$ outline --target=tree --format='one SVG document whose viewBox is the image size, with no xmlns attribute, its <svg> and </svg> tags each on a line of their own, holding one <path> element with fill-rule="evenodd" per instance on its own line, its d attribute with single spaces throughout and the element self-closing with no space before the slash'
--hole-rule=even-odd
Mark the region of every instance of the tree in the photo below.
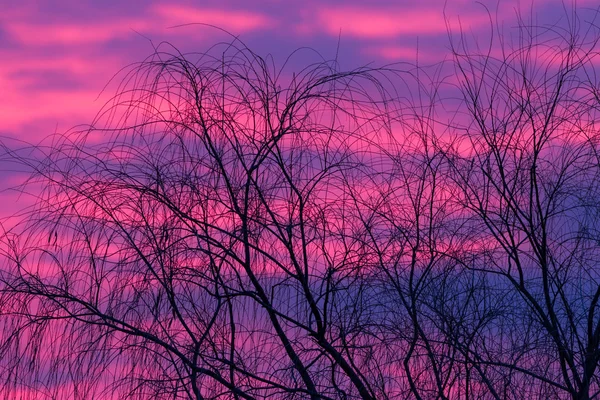
<svg viewBox="0 0 600 400">
<path fill-rule="evenodd" d="M 498 295 L 510 301 L 512 309 L 498 322 L 511 321 L 494 329 L 492 338 L 481 337 L 480 350 L 460 349 L 477 364 L 490 365 L 512 379 L 519 379 L 522 392 L 534 397 L 563 397 L 568 394 L 572 399 L 589 399 L 598 395 L 599 385 L 597 371 L 600 354 L 600 321 L 597 308 L 600 297 L 600 283 L 597 276 L 599 195 L 598 130 L 594 123 L 598 117 L 597 47 L 600 36 L 595 22 L 585 23 L 576 16 L 567 19 L 566 27 L 539 27 L 522 21 L 514 45 L 503 42 L 484 52 L 471 52 L 464 37 L 454 44 L 453 51 L 467 118 L 456 125 L 458 140 L 447 152 L 455 181 L 462 193 L 457 199 L 457 206 L 471 214 L 479 249 L 461 262 L 465 268 L 486 274 L 498 293 L 487 295 L 493 298 Z"/>
<path fill-rule="evenodd" d="M 28 185 L 42 185 L 36 206 L 24 215 L 23 222 L 2 236 L 3 265 L 0 271 L 1 395 L 8 398 L 155 398 L 312 399 L 595 398 L 600 390 L 597 373 L 600 356 L 599 284 L 597 271 L 600 165 L 596 124 L 599 95 L 595 78 L 599 34 L 594 24 L 568 18 L 568 28 L 538 27 L 520 21 L 514 46 L 497 26 L 487 51 L 473 50 L 466 37 L 451 38 L 452 61 L 429 67 L 406 65 L 339 71 L 336 61 L 319 61 L 298 72 L 278 69 L 236 40 L 200 54 L 182 54 L 162 44 L 150 58 L 124 71 L 120 88 L 89 128 L 52 137 L 49 146 L 35 146 L 33 156 L 5 144 L 5 155 L 34 171 Z M 450 66 L 454 75 L 442 80 Z"/>
<path fill-rule="evenodd" d="M 373 138 L 386 128 L 385 91 L 369 68 L 340 73 L 327 61 L 309 66 L 282 87 L 280 73 L 237 41 L 212 50 L 217 54 L 187 55 L 160 50 L 125 76 L 121 90 L 89 130 L 56 138 L 43 163 L 32 165 L 45 188 L 35 212 L 31 213 L 16 236 L 6 235 L 7 264 L 1 276 L 5 330 L 5 393 L 27 389 L 53 397 L 85 397 L 90 393 L 146 398 L 215 397 L 253 398 L 277 395 L 286 398 L 376 397 L 383 389 L 384 373 L 364 374 L 363 365 L 378 367 L 378 359 L 368 359 L 371 347 L 364 343 L 364 320 L 353 313 L 360 309 L 364 317 L 377 312 L 363 304 L 363 245 L 350 229 L 358 211 L 350 204 L 349 179 L 368 167 Z M 381 100 L 374 99 L 365 86 L 383 91 Z"/>
</svg>

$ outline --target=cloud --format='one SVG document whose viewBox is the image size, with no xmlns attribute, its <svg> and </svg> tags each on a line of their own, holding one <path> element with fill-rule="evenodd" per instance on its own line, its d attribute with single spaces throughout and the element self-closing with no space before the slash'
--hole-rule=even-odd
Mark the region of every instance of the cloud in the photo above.
<svg viewBox="0 0 600 400">
<path fill-rule="evenodd" d="M 252 31 L 266 29 L 274 26 L 274 22 L 265 15 L 252 12 L 190 7 L 175 5 L 158 4 L 150 8 L 147 12 L 135 17 L 104 20 L 93 22 L 85 21 L 64 23 L 59 21 L 51 23 L 20 20 L 5 22 L 2 27 L 8 35 L 19 44 L 29 46 L 66 45 L 80 45 L 84 44 L 97 45 L 117 39 L 124 39 L 137 34 L 135 32 L 161 34 L 177 33 L 172 31 L 167 31 L 167 27 L 192 23 L 203 23 L 217 26 L 236 34 Z"/>
<path fill-rule="evenodd" d="M 180 35 L 182 31 L 165 29 L 170 26 L 196 22 L 212 24 L 228 30 L 235 34 L 261 29 L 267 29 L 273 25 L 272 20 L 262 14 L 244 11 L 229 11 L 216 9 L 166 5 L 155 5 L 132 16 L 124 16 L 118 19 L 100 18 L 94 21 L 73 19 L 61 22 L 59 18 L 38 21 L 26 13 L 20 13 L 13 19 L 4 19 L 2 27 L 5 34 L 18 47 L 0 49 L 0 58 L 4 59 L 0 67 L 0 85 L 3 89 L 0 99 L 0 130 L 19 135 L 26 129 L 28 138 L 35 141 L 37 137 L 47 134 L 26 128 L 40 125 L 35 121 L 53 121 L 47 129 L 54 130 L 57 122 L 64 128 L 83 122 L 90 122 L 104 101 L 95 101 L 104 84 L 122 67 L 131 61 L 131 52 L 139 50 L 139 41 L 131 41 L 139 32 L 154 37 L 164 37 L 168 35 Z M 123 50 L 122 45 L 114 46 L 113 40 L 123 40 L 127 50 Z"/>
<path fill-rule="evenodd" d="M 135 34 L 135 31 L 145 31 L 151 26 L 150 22 L 139 19 L 116 21 L 88 24 L 90 23 L 54 24 L 43 24 L 24 22 L 16 22 L 4 24 L 4 28 L 9 35 L 15 40 L 24 45 L 31 46 L 96 44 L 101 43 Z"/>
<path fill-rule="evenodd" d="M 397 37 L 401 35 L 446 34 L 448 25 L 453 26 L 458 22 L 456 18 L 446 17 L 440 8 L 420 10 L 414 7 L 407 9 L 373 9 L 353 7 L 347 8 L 325 9 L 318 11 L 316 21 L 311 25 L 312 29 L 323 30 L 332 35 L 337 36 L 340 32 L 344 35 L 368 39 Z M 480 25 L 489 21 L 488 15 L 482 13 L 461 14 L 460 24 L 464 27 L 471 27 Z M 307 31 L 306 26 L 300 30 Z"/>
<path fill-rule="evenodd" d="M 402 61 L 413 62 L 418 61 L 429 62 L 440 61 L 442 57 L 422 48 L 406 46 L 398 46 L 391 45 L 385 46 L 368 47 L 365 51 L 366 54 L 380 58 L 389 61 Z"/>
<path fill-rule="evenodd" d="M 7 50 L 0 52 L 0 56 L 4 61 L 0 65 L 0 85 L 3 89 L 0 99 L 0 129 L 4 132 L 22 133 L 27 129 L 27 140 L 36 140 L 39 136 L 44 136 L 54 129 L 59 121 L 67 124 L 63 129 L 82 122 L 90 122 L 102 103 L 96 100 L 103 86 L 124 62 L 116 55 L 108 55 L 100 59 L 94 59 L 73 53 L 64 53 L 59 57 L 48 54 L 32 54 L 28 52 Z M 44 133 L 30 128 L 41 120 L 51 121 Z"/>
<path fill-rule="evenodd" d="M 445 26 L 443 15 L 438 12 L 433 13 L 421 11 L 399 12 L 386 12 L 375 10 L 353 8 L 349 9 L 335 9 L 323 10 L 318 14 L 319 21 L 329 33 L 337 34 L 341 28 L 343 34 L 361 37 L 373 38 L 378 37 L 389 37 L 409 33 L 437 33 L 445 30 Z"/>
<path fill-rule="evenodd" d="M 234 34 L 265 29 L 273 26 L 274 22 L 264 14 L 245 11 L 240 11 L 189 7 L 180 5 L 169 5 L 161 4 L 153 7 L 154 14 L 159 17 L 162 22 L 165 26 L 169 26 L 193 23 L 201 23 L 213 25 L 229 31 Z"/>
</svg>

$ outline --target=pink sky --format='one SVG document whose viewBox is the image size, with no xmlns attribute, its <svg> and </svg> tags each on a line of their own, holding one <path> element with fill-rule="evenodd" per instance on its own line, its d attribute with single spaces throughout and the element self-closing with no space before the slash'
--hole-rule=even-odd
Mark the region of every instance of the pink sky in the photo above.
<svg viewBox="0 0 600 400">
<path fill-rule="evenodd" d="M 411 1 L 392 0 L 367 2 L 355 0 L 323 1 L 310 0 L 296 1 L 272 0 L 240 1 L 83 1 L 79 0 L 23 1 L 0 0 L 1 5 L 0 23 L 0 135 L 36 143 L 54 132 L 64 132 L 76 125 L 89 123 L 116 87 L 109 85 L 106 91 L 101 92 L 109 80 L 120 68 L 143 59 L 152 53 L 154 46 L 166 40 L 183 51 L 201 51 L 218 41 L 232 39 L 216 29 L 199 25 L 181 25 L 199 23 L 215 25 L 237 35 L 253 50 L 261 55 L 272 54 L 276 63 L 281 63 L 292 50 L 304 46 L 312 47 L 326 58 L 334 58 L 340 39 L 338 56 L 343 70 L 371 63 L 375 65 L 404 61 L 413 62 L 418 59 L 420 63 L 432 63 L 448 57 L 448 28 L 455 32 L 459 30 L 483 40 L 489 36 L 489 16 L 484 6 L 472 0 L 448 0 L 444 9 L 444 1 L 431 0 Z M 514 27 L 518 7 L 526 16 L 545 23 L 556 21 L 563 14 L 563 2 L 546 0 L 533 3 L 503 0 L 499 6 L 496 1 L 484 1 L 492 15 L 507 28 Z M 15 193 L 0 194 L 0 215 L 8 215 L 28 202 L 24 196 L 15 204 Z M 1 189 L 19 180 L 0 163 L 2 178 Z M 580 0 L 577 7 L 593 6 L 593 2 Z"/>
</svg>

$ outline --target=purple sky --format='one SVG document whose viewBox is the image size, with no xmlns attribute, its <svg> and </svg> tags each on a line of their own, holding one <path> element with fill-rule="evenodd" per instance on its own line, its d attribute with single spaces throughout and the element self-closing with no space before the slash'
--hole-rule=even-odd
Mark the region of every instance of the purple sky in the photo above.
<svg viewBox="0 0 600 400">
<path fill-rule="evenodd" d="M 276 62 L 281 63 L 292 50 L 304 46 L 312 47 L 326 58 L 334 58 L 340 36 L 339 60 L 342 68 L 351 68 L 370 63 L 377 65 L 403 61 L 415 62 L 417 55 L 420 63 L 432 63 L 448 57 L 448 26 L 456 33 L 459 29 L 473 37 L 485 40 L 489 35 L 489 16 L 484 6 L 472 0 L 448 0 L 444 8 L 444 1 L 427 0 L 411 1 L 359 1 L 355 0 L 325 1 L 308 0 L 296 1 L 273 0 L 235 1 L 170 1 L 0 0 L 0 118 L 0 135 L 36 142 L 56 131 L 63 132 L 75 125 L 89 123 L 114 89 L 110 87 L 100 96 L 103 87 L 119 69 L 133 62 L 140 61 L 153 52 L 152 44 L 168 41 L 183 51 L 201 51 L 218 41 L 232 39 L 217 30 L 206 26 L 192 25 L 172 28 L 177 25 L 199 23 L 216 25 L 240 37 L 253 50 L 261 55 L 272 54 Z M 515 26 L 517 10 L 540 23 L 551 23 L 566 15 L 561 1 L 518 2 L 513 0 L 484 1 L 492 16 L 507 30 Z M 6 215 L 15 208 L 15 194 L 5 193 L 0 196 L 3 206 L 0 215 Z M 579 17 L 586 18 L 585 7 L 594 7 L 598 0 L 578 0 Z M 10 172 L 0 171 L 4 180 L 0 188 L 19 182 Z"/>
</svg>

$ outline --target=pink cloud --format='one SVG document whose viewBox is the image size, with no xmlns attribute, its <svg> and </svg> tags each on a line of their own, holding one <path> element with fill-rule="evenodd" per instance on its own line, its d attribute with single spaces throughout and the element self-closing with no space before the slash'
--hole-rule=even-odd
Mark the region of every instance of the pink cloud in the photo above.
<svg viewBox="0 0 600 400">
<path fill-rule="evenodd" d="M 401 12 L 390 12 L 353 8 L 335 10 L 331 9 L 321 11 L 318 17 L 319 21 L 330 33 L 337 34 L 341 28 L 343 34 L 361 37 L 389 37 L 409 33 L 435 33 L 445 31 L 445 26 L 443 15 L 439 12 L 427 12 L 421 11 Z"/>
<path fill-rule="evenodd" d="M 319 10 L 314 22 L 309 22 L 302 25 L 298 31 L 306 33 L 311 30 L 324 30 L 330 34 L 337 36 L 341 31 L 342 35 L 371 39 L 396 37 L 400 35 L 423 34 L 437 34 L 446 33 L 449 25 L 451 28 L 460 27 L 458 18 L 451 16 L 455 13 L 444 16 L 443 7 L 438 7 L 419 10 L 413 7 L 409 9 L 378 9 L 351 7 Z M 464 29 L 489 23 L 489 16 L 482 11 L 480 12 L 464 12 L 460 14 L 460 25 Z"/>
<path fill-rule="evenodd" d="M 169 5 L 161 4 L 153 7 L 153 11 L 156 16 L 160 17 L 162 22 L 165 26 L 169 26 L 192 23 L 203 23 L 213 25 L 230 31 L 234 34 L 263 29 L 274 25 L 273 21 L 265 15 L 252 12 L 215 9 L 206 9 L 176 5 Z"/>
<path fill-rule="evenodd" d="M 25 127 L 45 119 L 53 122 L 43 131 L 28 131 L 24 140 L 34 141 L 51 133 L 56 127 L 56 122 L 66 123 L 58 129 L 66 129 L 78 123 L 90 122 L 103 103 L 103 99 L 110 95 L 110 90 L 98 99 L 102 87 L 124 63 L 116 56 L 108 56 L 101 60 L 95 60 L 68 54 L 61 57 L 21 54 L 16 58 L 14 52 L 0 52 L 0 58 L 6 61 L 0 65 L 0 86 L 3 90 L 0 100 L 0 118 L 3 131 L 21 131 Z M 45 86 L 44 73 L 53 73 L 50 79 L 57 77 L 73 78 L 74 86 Z"/>
<path fill-rule="evenodd" d="M 139 19 L 137 20 L 131 20 L 90 24 L 86 23 L 60 24 L 43 24 L 24 22 L 5 23 L 4 27 L 11 36 L 22 44 L 32 46 L 51 45 L 55 44 L 66 45 L 93 44 L 105 42 L 113 39 L 125 37 L 129 35 L 134 35 L 136 31 L 145 31 L 151 26 L 150 21 Z"/>
<path fill-rule="evenodd" d="M 92 23 L 88 22 L 54 23 L 38 23 L 24 19 L 18 19 L 4 23 L 3 27 L 9 35 L 21 44 L 29 46 L 99 44 L 116 39 L 121 39 L 136 35 L 136 32 L 160 34 L 174 33 L 165 30 L 171 26 L 192 23 L 202 23 L 214 25 L 230 31 L 234 34 L 263 29 L 274 26 L 273 21 L 265 15 L 253 12 L 198 8 L 175 5 L 158 4 L 152 7 L 146 15 L 141 15 L 134 18 L 123 18 L 116 20 L 101 21 Z"/>
<path fill-rule="evenodd" d="M 88 121 L 94 114 L 98 107 L 94 102 L 98 95 L 98 90 L 91 90 L 89 91 L 44 91 L 30 96 L 13 94 L 9 98 L 0 100 L 0 120 L 2 120 L 4 129 L 14 129 L 25 123 L 36 119 L 47 118 L 66 120 L 70 120 L 73 116 L 87 116 Z M 31 136 L 26 139 L 30 140 L 34 140 L 37 135 L 33 131 Z M 39 133 L 44 136 L 52 132 Z"/>
<path fill-rule="evenodd" d="M 406 46 L 395 46 L 391 45 L 387 46 L 370 47 L 365 50 L 365 53 L 372 56 L 375 56 L 388 61 L 402 61 L 413 62 L 417 61 L 430 62 L 438 61 L 442 60 L 430 51 L 426 51 L 421 48 Z"/>
</svg>

